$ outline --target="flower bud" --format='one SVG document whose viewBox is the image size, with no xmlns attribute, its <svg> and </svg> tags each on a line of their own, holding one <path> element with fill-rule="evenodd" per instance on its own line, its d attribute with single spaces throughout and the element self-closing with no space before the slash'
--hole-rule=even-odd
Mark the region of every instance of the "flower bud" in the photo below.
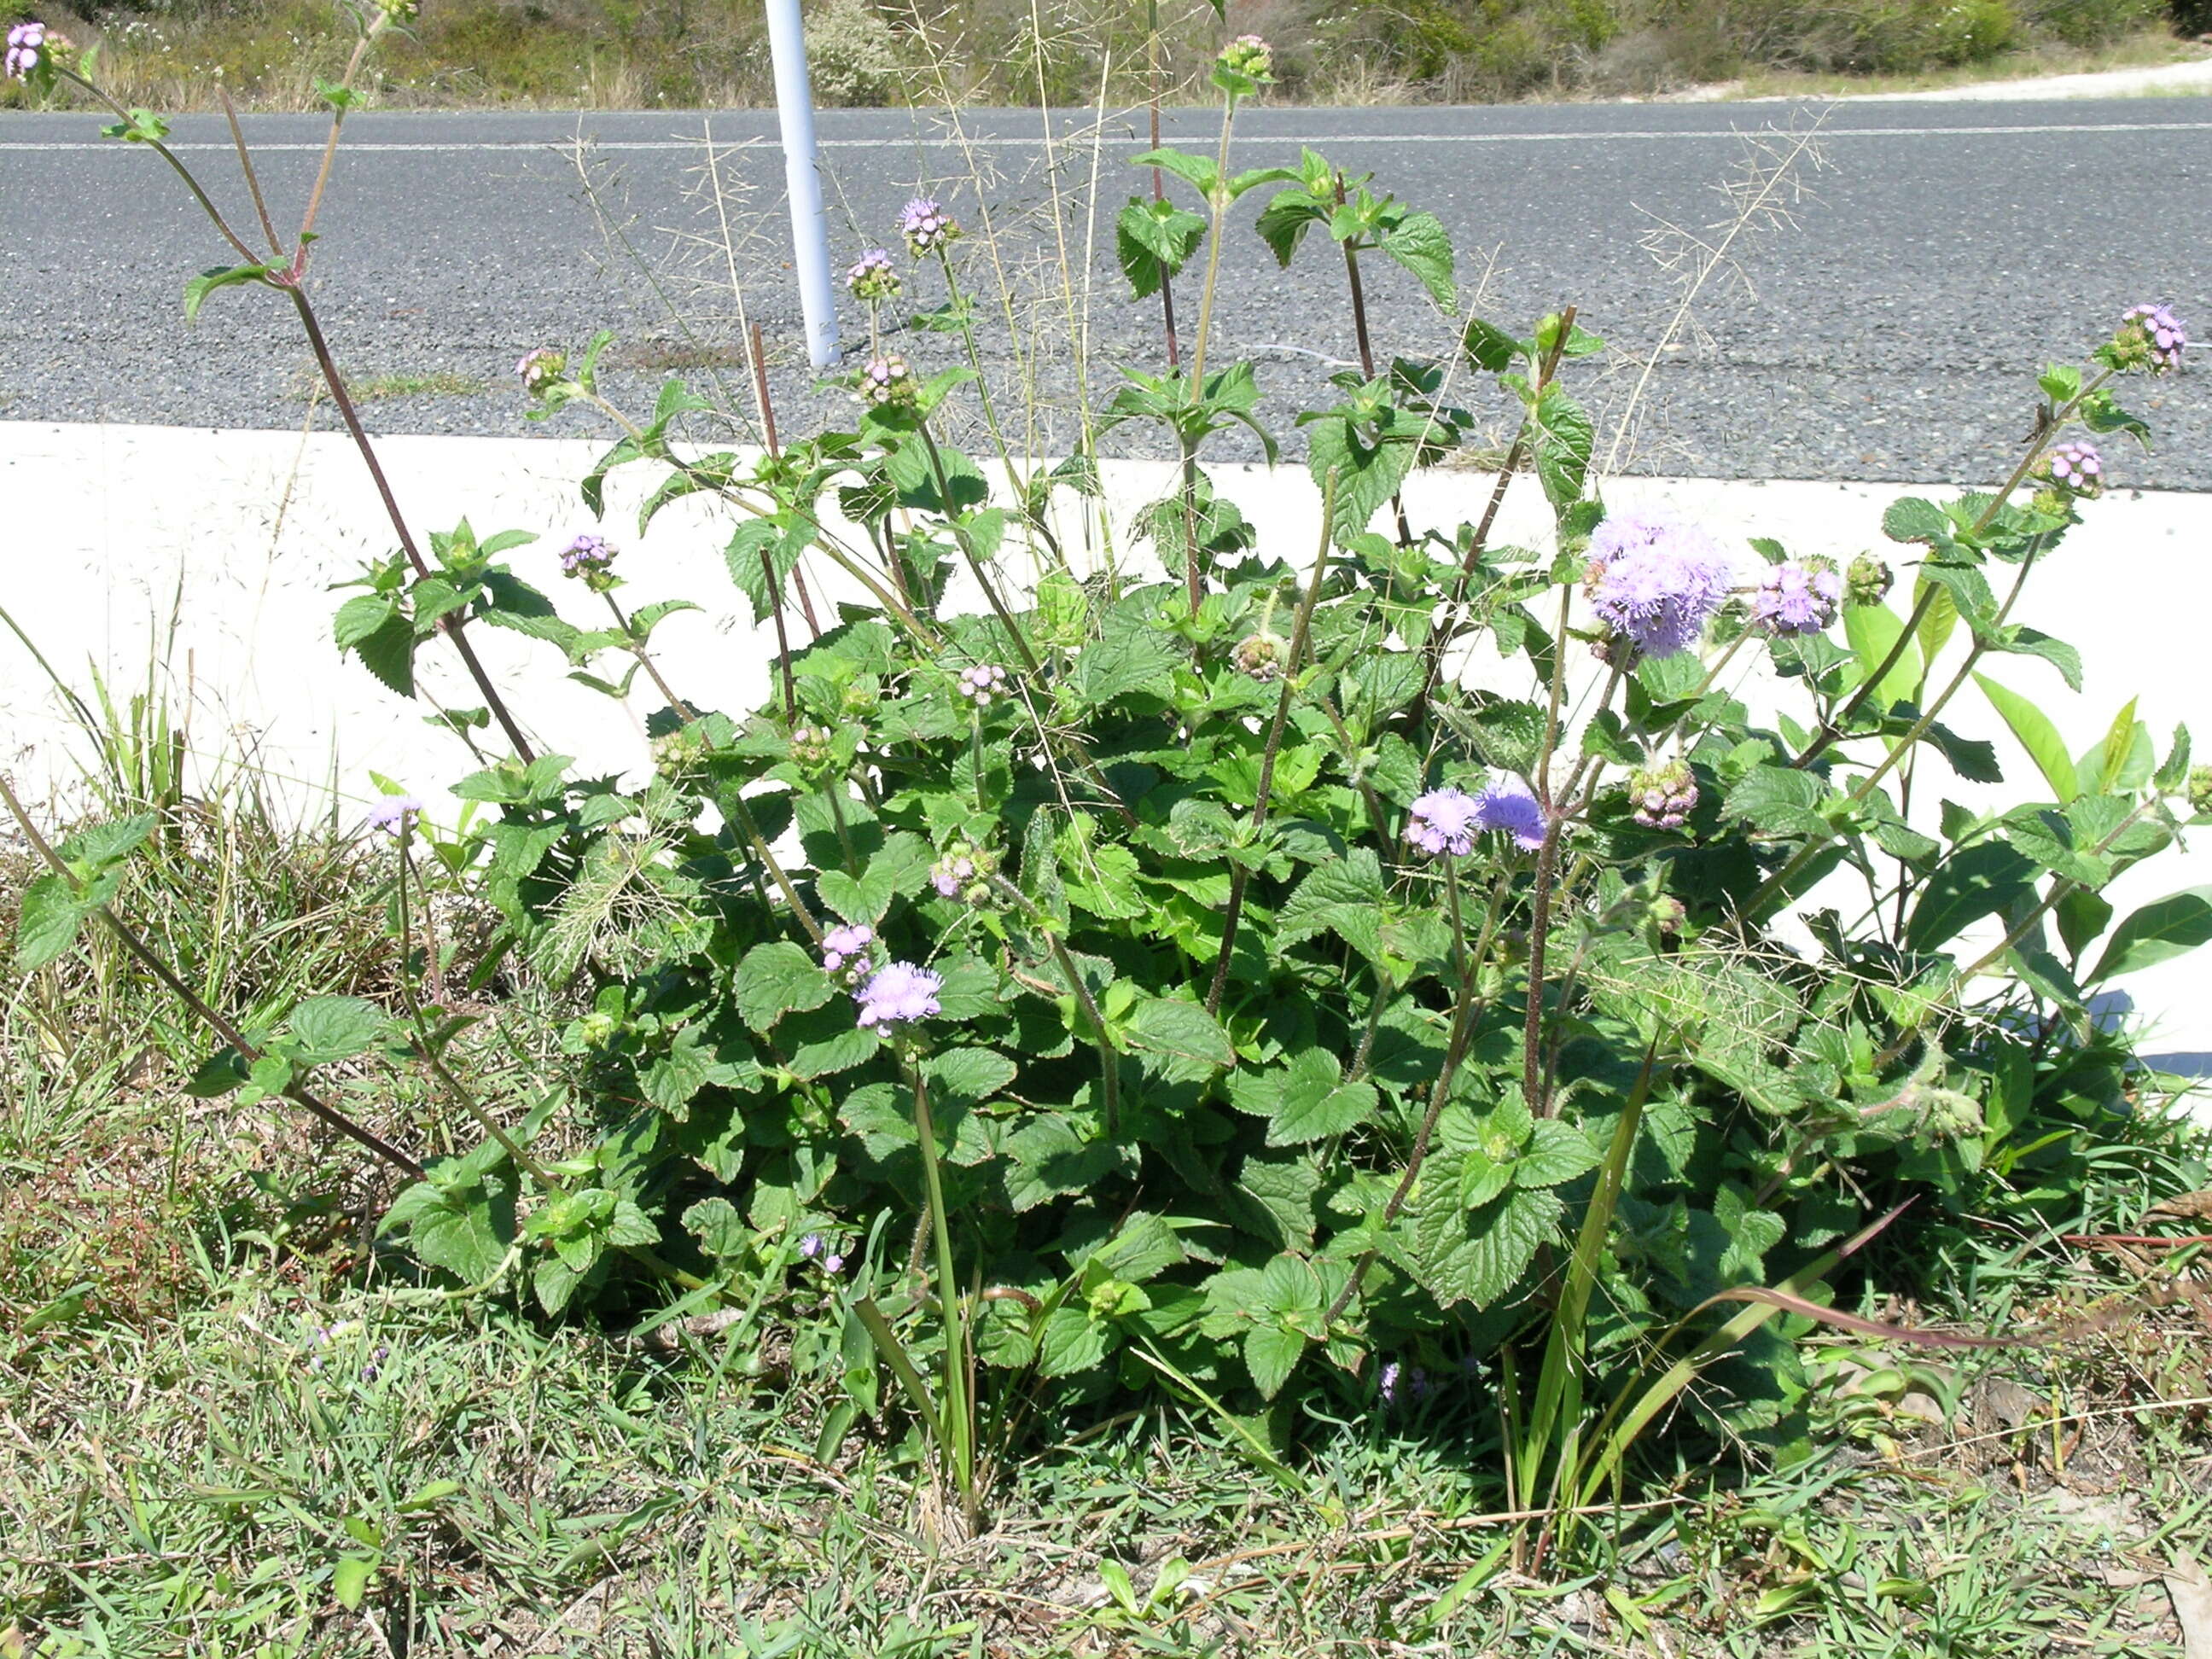
<svg viewBox="0 0 2212 1659">
<path fill-rule="evenodd" d="M 2114 366 L 2129 372 L 2145 372 L 2155 374 L 2179 370 L 2188 342 L 2185 329 L 2169 305 L 2142 303 L 2126 311 L 2108 349 L 2107 358 Z"/>
<path fill-rule="evenodd" d="M 2197 765 L 2191 769 L 2187 782 L 2187 800 L 2192 812 L 2199 815 L 2212 814 L 2212 765 Z"/>
<path fill-rule="evenodd" d="M 567 355 L 550 348 L 539 347 L 529 352 L 518 361 L 515 372 L 521 380 L 526 392 L 532 397 L 542 397 L 565 375 L 568 365 Z"/>
<path fill-rule="evenodd" d="M 56 70 L 72 63 L 77 54 L 74 41 L 37 20 L 27 20 L 11 26 L 7 33 L 4 59 L 0 61 L 6 78 L 25 82 L 37 91 L 51 90 Z"/>
<path fill-rule="evenodd" d="M 1670 937 L 1680 933 L 1686 920 L 1686 908 L 1680 899 L 1663 894 L 1650 901 L 1646 914 L 1647 923 L 1659 934 Z"/>
<path fill-rule="evenodd" d="M 908 201 L 898 217 L 898 228 L 911 253 L 917 258 L 939 251 L 963 234 L 961 227 L 935 198 L 917 197 Z"/>
<path fill-rule="evenodd" d="M 802 726 L 793 728 L 788 738 L 788 754 L 793 763 L 804 769 L 812 769 L 827 764 L 831 756 L 831 734 L 828 728 Z"/>
<path fill-rule="evenodd" d="M 1272 50 L 1267 42 L 1257 35 L 1244 34 L 1224 45 L 1217 57 L 1217 63 L 1224 69 L 1252 80 L 1263 82 L 1271 79 Z"/>
<path fill-rule="evenodd" d="M 588 533 L 577 536 L 560 555 L 563 575 L 580 579 L 594 590 L 603 592 L 614 585 L 610 568 L 619 550 L 604 538 Z"/>
<path fill-rule="evenodd" d="M 1281 673 L 1281 661 L 1287 647 L 1282 639 L 1270 632 L 1262 631 L 1248 635 L 1235 647 L 1232 660 L 1239 672 L 1263 683 L 1275 680 Z"/>
<path fill-rule="evenodd" d="M 1863 554 L 1851 560 L 1846 574 L 1846 588 L 1850 604 L 1863 607 L 1880 605 L 1893 586 L 1894 574 L 1888 564 L 1869 554 Z"/>
<path fill-rule="evenodd" d="M 1632 774 L 1627 787 L 1635 822 L 1648 828 L 1670 830 L 1681 828 L 1700 799 L 1692 772 L 1686 762 L 1678 758 L 1662 766 L 1646 767 Z"/>
<path fill-rule="evenodd" d="M 848 269 L 846 278 L 847 286 L 855 297 L 873 307 L 896 298 L 903 288 L 888 250 L 878 248 L 867 251 Z"/>
<path fill-rule="evenodd" d="M 2094 498 L 2102 493 L 2105 483 L 2103 458 L 2094 446 L 2084 441 L 2071 441 L 2055 446 L 2044 459 L 2039 470 L 2039 476 L 2051 483 L 2058 490 L 2075 496 Z"/>
<path fill-rule="evenodd" d="M 960 695 L 970 701 L 979 708 L 987 708 L 995 696 L 1004 694 L 1007 678 L 1002 668 L 993 665 L 975 665 L 964 669 L 961 673 L 958 684 Z"/>
<path fill-rule="evenodd" d="M 963 837 L 955 837 L 940 857 L 931 867 L 931 881 L 939 896 L 978 908 L 989 902 L 994 895 L 991 878 L 998 868 L 997 855 Z"/>
<path fill-rule="evenodd" d="M 917 400 L 918 388 L 906 359 L 896 354 L 888 354 L 872 360 L 860 370 L 857 392 L 862 403 L 874 406 L 911 405 Z"/>
<path fill-rule="evenodd" d="M 821 962 L 824 972 L 845 980 L 848 985 L 856 985 L 872 971 L 872 945 L 875 937 L 871 927 L 862 923 L 832 927 L 823 936 Z"/>
</svg>

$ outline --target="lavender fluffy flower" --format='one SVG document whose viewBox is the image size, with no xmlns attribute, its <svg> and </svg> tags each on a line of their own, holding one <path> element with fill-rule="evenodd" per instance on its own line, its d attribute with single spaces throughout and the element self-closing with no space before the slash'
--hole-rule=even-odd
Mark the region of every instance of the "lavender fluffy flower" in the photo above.
<svg viewBox="0 0 2212 1659">
<path fill-rule="evenodd" d="M 2137 305 L 2124 313 L 2112 348 L 2123 368 L 2160 374 L 2179 369 L 2188 341 L 2185 330 L 2170 306 L 2162 303 Z"/>
<path fill-rule="evenodd" d="M 575 537 L 560 555 L 563 574 L 568 576 L 589 578 L 608 569 L 616 556 L 617 550 L 604 538 L 586 532 Z"/>
<path fill-rule="evenodd" d="M 1614 634 L 1627 638 L 1644 656 L 1664 659 L 1692 646 L 1728 594 L 1732 574 L 1729 559 L 1703 531 L 1662 514 L 1638 514 L 1605 520 L 1592 538 L 1586 582 L 1597 615 Z"/>
<path fill-rule="evenodd" d="M 2075 495 L 2093 497 L 2101 493 L 2105 483 L 2103 459 L 2094 445 L 2078 440 L 2056 445 L 2046 456 L 2042 469 L 2045 476 L 2058 487 Z"/>
<path fill-rule="evenodd" d="M 869 305 L 881 304 L 896 297 L 901 293 L 902 285 L 888 250 L 879 248 L 867 250 L 848 269 L 845 280 L 849 291 Z"/>
<path fill-rule="evenodd" d="M 802 1258 L 812 1260 L 820 1255 L 823 1248 L 823 1239 L 818 1232 L 809 1232 L 803 1237 L 799 1244 L 799 1253 Z"/>
<path fill-rule="evenodd" d="M 366 821 L 370 827 L 394 833 L 424 810 L 424 802 L 411 794 L 403 793 L 385 796 L 369 808 Z"/>
<path fill-rule="evenodd" d="M 1831 562 L 1824 560 L 1790 560 L 1768 568 L 1751 601 L 1754 619 L 1778 635 L 1804 635 L 1822 632 L 1835 620 L 1843 594 L 1843 580 Z"/>
<path fill-rule="evenodd" d="M 934 1016 L 941 1011 L 937 994 L 943 987 L 943 976 L 932 970 L 908 963 L 893 962 L 872 974 L 858 994 L 861 1005 L 857 1017 L 860 1026 L 882 1028 Z"/>
<path fill-rule="evenodd" d="M 833 927 L 823 937 L 821 964 L 824 971 L 832 974 L 848 973 L 865 968 L 867 963 L 869 948 L 874 939 L 872 928 L 865 925 L 851 925 Z"/>
<path fill-rule="evenodd" d="M 9 29 L 4 59 L 4 72 L 8 78 L 19 81 L 26 80 L 40 63 L 47 43 L 47 29 L 44 22 L 27 20 Z"/>
<path fill-rule="evenodd" d="M 845 1262 L 845 1258 L 842 1254 L 833 1253 L 823 1258 L 821 1264 L 824 1272 L 833 1276 L 841 1273 Z"/>
<path fill-rule="evenodd" d="M 1479 802 L 1455 787 L 1446 787 L 1425 793 L 1413 801 L 1405 839 L 1431 856 L 1464 856 L 1473 852 L 1475 836 L 1484 826 L 1479 821 Z"/>
<path fill-rule="evenodd" d="M 1478 823 L 1482 830 L 1509 833 L 1520 848 L 1534 851 L 1543 845 L 1547 826 L 1542 807 L 1525 787 L 1512 780 L 1497 780 L 1486 787 L 1475 801 Z"/>
<path fill-rule="evenodd" d="M 935 198 L 917 197 L 909 201 L 898 216 L 897 227 L 910 252 L 918 258 L 937 252 L 963 234 L 960 226 Z"/>
</svg>

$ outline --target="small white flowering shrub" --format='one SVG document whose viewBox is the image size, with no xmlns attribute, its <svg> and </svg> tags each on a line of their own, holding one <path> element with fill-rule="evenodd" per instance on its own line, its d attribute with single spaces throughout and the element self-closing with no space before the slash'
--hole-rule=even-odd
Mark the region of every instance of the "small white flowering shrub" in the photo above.
<svg viewBox="0 0 2212 1659">
<path fill-rule="evenodd" d="M 542 415 L 607 413 L 625 429 L 583 487 L 593 510 L 617 467 L 657 474 L 641 519 L 702 491 L 739 507 L 727 564 L 775 655 L 761 708 L 711 708 L 664 679 L 650 641 L 684 599 L 629 606 L 617 533 L 580 537 L 558 556 L 464 527 L 371 567 L 337 613 L 337 645 L 404 696 L 418 657 L 498 626 L 542 641 L 548 665 L 649 707 L 650 775 L 630 786 L 535 750 L 500 697 L 447 716 L 484 755 L 457 786 L 489 819 L 469 841 L 422 842 L 411 800 L 386 808 L 400 854 L 495 906 L 510 955 L 574 997 L 568 1078 L 531 1111 L 467 1101 L 486 1138 L 404 1190 L 386 1225 L 428 1267 L 497 1290 L 514 1269 L 547 1311 L 787 1282 L 830 1290 L 827 1332 L 857 1412 L 884 1411 L 878 1353 L 973 1510 L 980 1422 L 1019 1388 L 1071 1409 L 1162 1389 L 1238 1408 L 1316 1389 L 1393 1401 L 1417 1385 L 1504 1390 L 1520 1492 L 1590 1495 L 1689 1375 L 1726 1376 L 1693 1405 L 1738 1436 L 1780 1431 L 1798 1386 L 1793 1352 L 1762 1325 L 1832 1294 L 1858 1245 L 1910 1201 L 1912 1228 L 2063 1205 L 2087 1131 L 2125 1106 L 2134 1061 L 2087 1012 L 2098 985 L 2212 933 L 2201 893 L 2117 917 L 2100 893 L 2212 805 L 2212 775 L 2128 715 L 2078 757 L 2023 696 L 1986 693 L 2039 764 L 2010 809 L 1907 822 L 1898 774 L 1996 780 L 1977 668 L 2016 655 L 2078 684 L 2075 652 L 2032 624 L 2027 584 L 2105 485 L 2095 437 L 2146 435 L 2114 396 L 2119 377 L 2178 370 L 2187 343 L 2170 309 L 2139 307 L 2082 361 L 2039 375 L 2029 439 L 2004 489 L 1891 507 L 1889 558 L 1835 566 L 1656 514 L 1610 513 L 1589 471 L 1595 428 L 1574 387 L 1601 341 L 1563 313 L 1518 332 L 1467 319 L 1459 372 L 1493 377 L 1524 409 L 1501 477 L 1533 476 L 1555 520 L 1547 549 L 1496 544 L 1490 523 L 1409 523 L 1401 486 L 1467 438 L 1439 362 L 1371 360 L 1362 284 L 1386 275 L 1456 303 L 1444 228 L 1324 160 L 1231 175 L 1202 155 L 1146 156 L 1198 201 L 1133 199 L 1115 234 L 1139 303 L 1205 262 L 1173 368 L 1131 369 L 1097 427 L 1153 426 L 1183 459 L 1182 485 L 1135 518 L 1167 580 L 1069 557 L 1067 523 L 1110 529 L 1094 456 L 1014 466 L 1011 495 L 941 435 L 954 399 L 988 398 L 957 274 L 967 244 L 944 204 L 917 199 L 897 225 L 909 259 L 867 252 L 848 282 L 886 334 L 908 289 L 947 284 L 933 324 L 854 372 L 854 421 L 761 454 L 703 453 L 683 436 L 702 399 L 676 380 L 635 420 L 602 393 L 596 359 L 541 349 L 517 366 Z M 1346 266 L 1364 365 L 1297 424 L 1322 507 L 1300 560 L 1267 556 L 1199 463 L 1213 434 L 1255 423 L 1255 369 L 1206 361 L 1218 254 L 1235 203 L 1267 190 L 1257 230 L 1285 264 L 1315 246 Z M 202 1085 L 299 1095 L 315 1066 L 384 1047 L 435 1071 L 463 1024 L 417 987 L 402 1018 L 326 999 L 218 1054 Z M 26 959 L 64 948 L 131 837 L 75 846 L 26 910 Z M 301 247 L 195 281 L 276 289 L 311 325 Z M 1811 916 L 1812 950 L 1787 949 L 1770 925 L 1838 871 L 1867 902 Z M 830 614 L 793 601 L 802 556 L 832 565 L 868 597 Z M 1763 656 L 1784 681 L 1785 713 L 1755 720 L 1723 671 Z M 1227 120 L 1268 70 L 1266 46 L 1241 39 L 1216 66 Z M 1453 671 L 1475 649 L 1525 669 L 1522 696 L 1465 689 Z M 988 599 L 978 615 L 942 603 L 956 568 Z M 1696 1364 L 1655 1390 L 1652 1351 Z M 121 136 L 159 145 L 159 121 L 137 112 Z"/>
</svg>

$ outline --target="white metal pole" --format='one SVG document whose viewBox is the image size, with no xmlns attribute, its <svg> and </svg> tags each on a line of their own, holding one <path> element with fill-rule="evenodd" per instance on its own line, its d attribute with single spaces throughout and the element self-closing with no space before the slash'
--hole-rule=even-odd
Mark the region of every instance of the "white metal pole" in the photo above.
<svg viewBox="0 0 2212 1659">
<path fill-rule="evenodd" d="M 817 370 L 830 366 L 837 357 L 838 327 L 831 276 L 828 237 L 799 0 L 766 0 L 797 275 L 809 361 Z"/>
</svg>

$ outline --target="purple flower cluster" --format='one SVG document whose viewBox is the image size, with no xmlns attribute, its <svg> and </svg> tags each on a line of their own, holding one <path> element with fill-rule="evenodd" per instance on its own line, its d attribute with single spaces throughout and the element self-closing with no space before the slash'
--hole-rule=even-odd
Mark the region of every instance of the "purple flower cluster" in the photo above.
<svg viewBox="0 0 2212 1659">
<path fill-rule="evenodd" d="M 918 389 L 907 360 L 896 354 L 888 354 L 871 360 L 860 371 L 857 394 L 864 404 L 879 406 L 915 403 Z"/>
<path fill-rule="evenodd" d="M 959 679 L 959 693 L 980 707 L 987 707 L 995 696 L 1003 694 L 1007 678 L 1000 666 L 988 665 L 977 665 L 963 670 Z"/>
<path fill-rule="evenodd" d="M 2041 470 L 2054 485 L 2074 495 L 2093 498 L 2101 493 L 2105 483 L 2103 459 L 2095 447 L 2087 441 L 2076 440 L 2056 445 L 2045 458 Z"/>
<path fill-rule="evenodd" d="M 897 227 L 910 252 L 918 258 L 939 250 L 963 234 L 960 226 L 935 198 L 917 197 L 909 200 L 898 216 Z"/>
<path fill-rule="evenodd" d="M 941 897 L 961 900 L 975 907 L 988 903 L 992 895 L 991 878 L 998 866 L 994 854 L 963 839 L 955 840 L 930 867 L 931 884 Z"/>
<path fill-rule="evenodd" d="M 560 555 L 563 574 L 590 579 L 606 571 L 616 556 L 617 550 L 605 538 L 594 534 L 586 533 L 576 536 Z"/>
<path fill-rule="evenodd" d="M 937 994 L 943 987 L 943 976 L 930 969 L 904 962 L 893 962 L 873 972 L 857 993 L 860 1004 L 857 1019 L 860 1027 L 881 1029 L 937 1015 L 941 1010 Z"/>
<path fill-rule="evenodd" d="M 548 347 L 538 347 L 524 355 L 516 364 L 515 372 L 528 393 L 534 397 L 542 396 L 565 374 L 568 359 L 564 354 Z"/>
<path fill-rule="evenodd" d="M 799 1252 L 802 1258 L 811 1261 L 818 1260 L 823 1271 L 831 1275 L 840 1273 L 846 1261 L 842 1254 L 830 1248 L 819 1232 L 809 1232 L 800 1239 Z"/>
<path fill-rule="evenodd" d="M 856 983 L 871 968 L 870 947 L 875 939 L 871 927 L 857 924 L 833 927 L 825 933 L 821 943 L 821 965 L 825 972 Z"/>
<path fill-rule="evenodd" d="M 411 794 L 401 793 L 384 796 L 370 808 L 367 815 L 367 823 L 370 827 L 396 834 L 410 820 L 424 811 L 424 802 Z"/>
<path fill-rule="evenodd" d="M 902 285 L 888 250 L 878 248 L 866 251 L 847 271 L 846 282 L 849 291 L 865 302 L 874 306 L 897 297 Z"/>
<path fill-rule="evenodd" d="M 2131 308 L 2124 314 L 2113 347 L 2124 368 L 2160 374 L 2179 369 L 2188 341 L 2184 325 L 2166 304 L 2142 304 Z"/>
<path fill-rule="evenodd" d="M 1627 786 L 1635 822 L 1650 829 L 1679 830 L 1698 803 L 1699 795 L 1690 767 L 1679 758 L 1663 766 L 1644 768 L 1632 774 Z"/>
<path fill-rule="evenodd" d="M 1662 514 L 1638 514 L 1605 520 L 1592 537 L 1586 581 L 1596 613 L 1614 635 L 1627 639 L 1644 656 L 1668 658 L 1695 644 L 1728 594 L 1733 574 L 1729 559 L 1702 530 Z"/>
<path fill-rule="evenodd" d="M 1470 796 L 1455 787 L 1448 786 L 1423 794 L 1413 802 L 1405 838 L 1414 846 L 1432 856 L 1465 856 L 1474 850 L 1475 836 L 1483 832 L 1504 831 L 1525 851 L 1540 848 L 1546 833 L 1545 814 L 1534 796 L 1517 782 L 1503 780 L 1488 784 L 1479 795 Z"/>
<path fill-rule="evenodd" d="M 1822 632 L 1834 622 L 1843 595 L 1843 579 L 1830 560 L 1789 560 L 1768 568 L 1751 601 L 1754 620 L 1778 635 L 1806 635 Z"/>
<path fill-rule="evenodd" d="M 42 21 L 27 21 L 12 26 L 8 32 L 4 59 L 4 71 L 8 78 L 20 81 L 26 80 L 39 65 L 47 45 L 47 27 Z"/>
</svg>

